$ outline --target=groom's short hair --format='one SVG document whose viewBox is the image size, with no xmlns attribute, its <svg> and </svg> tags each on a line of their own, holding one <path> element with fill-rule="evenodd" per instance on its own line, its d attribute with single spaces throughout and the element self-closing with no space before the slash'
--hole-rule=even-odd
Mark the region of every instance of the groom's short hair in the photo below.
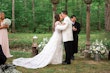
<svg viewBox="0 0 110 73">
<path fill-rule="evenodd" d="M 68 15 L 68 12 L 65 10 L 63 10 L 62 13 Z"/>
</svg>

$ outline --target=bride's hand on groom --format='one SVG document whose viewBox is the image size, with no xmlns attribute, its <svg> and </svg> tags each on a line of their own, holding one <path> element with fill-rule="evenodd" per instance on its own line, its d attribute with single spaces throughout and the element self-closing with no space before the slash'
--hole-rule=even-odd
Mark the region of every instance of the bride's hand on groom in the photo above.
<svg viewBox="0 0 110 73">
<path fill-rule="evenodd" d="M 65 23 L 62 23 L 62 25 L 65 25 Z"/>
</svg>

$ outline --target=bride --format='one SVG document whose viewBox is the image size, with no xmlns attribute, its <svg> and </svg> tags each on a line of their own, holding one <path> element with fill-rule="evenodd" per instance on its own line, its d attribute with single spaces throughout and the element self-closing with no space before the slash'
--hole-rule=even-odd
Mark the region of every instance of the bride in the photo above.
<svg viewBox="0 0 110 73">
<path fill-rule="evenodd" d="M 57 14 L 55 16 L 55 23 L 54 28 L 55 28 L 54 32 L 52 36 L 47 44 L 39 54 L 31 58 L 21 58 L 15 59 L 13 60 L 13 64 L 19 66 L 27 68 L 35 69 L 40 68 L 42 68 L 48 65 L 49 64 L 61 64 L 62 63 L 63 53 L 62 54 L 63 51 L 62 46 L 63 42 L 62 44 L 62 39 L 61 30 L 62 30 L 67 26 L 63 26 L 66 24 L 61 24 L 61 22 L 60 22 L 62 19 L 61 15 Z"/>
</svg>

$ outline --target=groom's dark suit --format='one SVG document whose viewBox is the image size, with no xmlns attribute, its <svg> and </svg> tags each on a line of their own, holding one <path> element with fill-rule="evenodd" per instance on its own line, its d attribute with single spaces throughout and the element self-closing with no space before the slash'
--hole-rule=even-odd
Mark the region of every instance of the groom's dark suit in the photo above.
<svg viewBox="0 0 110 73">
<path fill-rule="evenodd" d="M 78 35 L 80 31 L 80 23 L 76 22 L 71 25 L 77 29 L 75 32 L 73 29 L 73 34 L 74 32 L 73 37 L 74 40 L 72 46 L 73 44 L 72 55 L 72 59 L 74 59 L 74 53 L 77 53 L 78 51 Z"/>
<path fill-rule="evenodd" d="M 73 52 L 76 53 L 78 52 L 78 35 L 80 31 L 80 23 L 76 22 L 71 26 L 74 26 L 77 30 L 78 31 L 73 31 L 74 34 L 73 35 L 74 40 L 73 43 L 74 47 L 73 45 L 74 49 Z"/>
</svg>

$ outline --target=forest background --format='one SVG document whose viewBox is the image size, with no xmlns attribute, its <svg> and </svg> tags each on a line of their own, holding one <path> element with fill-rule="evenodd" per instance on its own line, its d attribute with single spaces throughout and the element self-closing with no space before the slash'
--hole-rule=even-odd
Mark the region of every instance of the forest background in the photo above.
<svg viewBox="0 0 110 73">
<path fill-rule="evenodd" d="M 53 22 L 52 18 L 53 14 L 52 16 L 52 4 L 50 0 L 15 0 L 14 3 L 14 19 L 12 19 L 13 13 L 12 14 L 13 5 L 12 7 L 13 3 L 11 0 L 0 0 L 0 11 L 4 11 L 6 15 L 6 18 L 10 18 L 10 19 L 14 20 L 14 27 L 10 26 L 10 27 L 9 31 L 11 32 L 13 28 L 14 28 L 16 32 L 23 32 L 21 33 L 25 32 L 30 33 L 28 32 L 41 33 L 45 33 L 52 32 L 52 20 Z M 73 15 L 73 14 L 77 16 L 77 20 L 81 25 L 81 31 L 84 32 L 86 31 L 86 5 L 83 0 L 60 0 L 59 4 L 57 4 L 57 13 L 61 13 L 62 10 L 65 10 L 65 8 L 67 9 L 68 13 L 69 16 Z M 91 9 L 91 16 L 90 23 L 91 31 L 100 30 L 104 30 L 105 28 L 105 0 L 92 0 Z"/>
</svg>

